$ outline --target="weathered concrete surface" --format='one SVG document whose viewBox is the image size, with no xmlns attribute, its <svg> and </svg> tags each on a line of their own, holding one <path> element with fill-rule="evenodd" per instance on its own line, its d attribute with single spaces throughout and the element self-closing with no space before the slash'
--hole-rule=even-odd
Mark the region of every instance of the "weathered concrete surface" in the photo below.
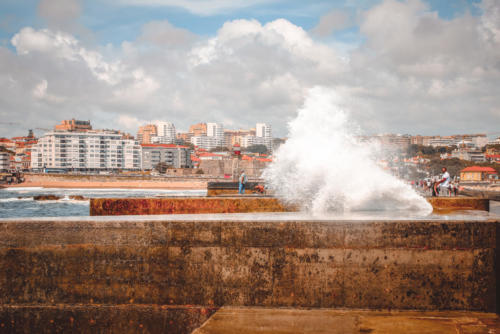
<svg viewBox="0 0 500 334">
<path fill-rule="evenodd" d="M 489 211 L 489 198 L 465 197 L 432 197 L 427 199 L 433 207 L 435 212 L 448 212 L 460 210 L 474 210 Z"/>
<path fill-rule="evenodd" d="M 0 333 L 119 333 L 123 334 L 148 333 L 190 333 L 201 325 L 215 312 L 216 308 L 188 306 L 156 305 L 132 305 L 16 305 L 0 306 Z"/>
<path fill-rule="evenodd" d="M 91 199 L 90 204 L 90 216 L 115 215 L 187 214 L 192 213 L 237 213 L 260 212 L 291 212 L 298 211 L 297 207 L 284 204 L 276 198 L 270 197 L 196 197 L 174 198 L 99 198 Z M 481 198 L 457 197 L 440 197 L 436 198 L 428 198 L 428 200 L 433 206 L 436 212 L 441 213 L 446 213 L 459 210 L 489 210 L 489 200 Z"/>
<path fill-rule="evenodd" d="M 117 199 L 95 198 L 90 201 L 90 216 L 113 215 L 139 215 L 162 214 L 215 213 L 234 213 L 257 212 L 280 212 L 297 211 L 292 208 L 284 205 L 276 198 L 264 197 L 260 198 L 252 197 L 248 198 L 242 197 L 225 197 L 221 198 L 209 197 L 188 197 L 184 198 L 127 198 Z"/>
<path fill-rule="evenodd" d="M 117 304 L 196 305 L 214 307 L 226 305 L 267 306 L 374 308 L 434 310 L 471 310 L 495 312 L 498 304 L 496 287 L 498 262 L 498 223 L 494 221 L 329 221 L 196 221 L 188 220 L 156 221 L 127 221 L 125 217 L 122 221 L 39 221 L 0 222 L 0 305 Z"/>
<path fill-rule="evenodd" d="M 500 323 L 499 318 L 496 314 L 469 312 L 401 312 L 318 309 L 316 310 L 292 309 L 247 308 L 223 307 L 201 327 L 193 332 L 193 334 L 272 334 L 276 333 L 285 334 L 305 333 L 328 334 L 370 333 L 375 334 L 381 333 L 388 334 L 392 333 L 419 334 L 486 334 L 495 333 L 500 330 Z"/>
</svg>

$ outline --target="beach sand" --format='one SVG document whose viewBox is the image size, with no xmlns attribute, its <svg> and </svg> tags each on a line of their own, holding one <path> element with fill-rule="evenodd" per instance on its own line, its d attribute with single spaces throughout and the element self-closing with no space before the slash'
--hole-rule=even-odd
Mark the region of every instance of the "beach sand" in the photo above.
<svg viewBox="0 0 500 334">
<path fill-rule="evenodd" d="M 139 189 L 169 189 L 174 190 L 207 189 L 207 181 L 187 181 L 183 180 L 179 181 L 137 180 L 117 181 L 107 181 L 101 182 L 97 181 L 57 180 L 29 181 L 26 182 L 9 185 L 9 187 L 32 187 L 55 188 L 106 188 Z"/>
</svg>

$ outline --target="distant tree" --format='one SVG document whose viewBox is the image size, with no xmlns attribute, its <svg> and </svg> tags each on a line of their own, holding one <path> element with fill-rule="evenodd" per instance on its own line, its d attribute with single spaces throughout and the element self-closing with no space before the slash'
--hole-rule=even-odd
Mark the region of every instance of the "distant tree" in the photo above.
<svg viewBox="0 0 500 334">
<path fill-rule="evenodd" d="M 167 169 L 173 168 L 173 166 L 171 165 L 169 165 L 165 162 L 161 162 L 157 164 L 154 167 L 155 170 L 162 174 L 166 173 Z"/>
<path fill-rule="evenodd" d="M 181 140 L 178 143 L 178 145 L 189 147 L 192 151 L 194 149 L 194 145 L 192 143 Z"/>
<path fill-rule="evenodd" d="M 245 149 L 246 152 L 249 152 L 263 154 L 267 154 L 268 152 L 267 148 L 265 145 L 259 144 L 257 145 L 253 145 L 246 148 Z"/>
</svg>

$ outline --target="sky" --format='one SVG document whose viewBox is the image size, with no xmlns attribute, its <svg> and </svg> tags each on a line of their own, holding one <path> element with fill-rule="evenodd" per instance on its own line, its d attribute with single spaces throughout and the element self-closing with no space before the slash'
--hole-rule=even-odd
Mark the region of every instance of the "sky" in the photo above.
<svg viewBox="0 0 500 334">
<path fill-rule="evenodd" d="M 95 128 L 119 129 L 135 134 L 138 126 L 159 120 L 173 122 L 179 131 L 186 131 L 190 124 L 201 122 L 222 122 L 226 128 L 250 128 L 260 121 L 272 124 L 274 136 L 286 136 L 288 122 L 294 118 L 312 88 L 320 86 L 340 96 L 340 105 L 365 134 L 390 133 L 431 135 L 480 132 L 500 136 L 500 1 L 496 0 L 311 0 L 1 0 L 0 5 L 0 137 L 22 136 L 30 128 L 40 135 L 64 119 L 90 120 Z"/>
</svg>

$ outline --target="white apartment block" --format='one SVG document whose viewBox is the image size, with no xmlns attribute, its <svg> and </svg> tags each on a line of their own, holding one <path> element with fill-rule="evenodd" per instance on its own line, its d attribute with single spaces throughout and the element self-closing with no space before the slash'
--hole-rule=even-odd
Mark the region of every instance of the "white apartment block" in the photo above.
<svg viewBox="0 0 500 334">
<path fill-rule="evenodd" d="M 190 138 L 193 145 L 206 150 L 210 150 L 215 148 L 217 147 L 221 147 L 224 140 L 221 141 L 221 139 L 213 136 L 194 136 Z"/>
<path fill-rule="evenodd" d="M 151 143 L 164 144 L 170 144 L 175 143 L 176 137 L 176 129 L 173 123 L 169 122 L 158 122 L 154 123 L 157 129 L 157 135 L 151 137 Z"/>
<path fill-rule="evenodd" d="M 271 125 L 269 125 L 265 123 L 257 123 L 256 126 L 256 138 L 262 138 L 257 140 L 259 143 L 257 144 L 261 144 L 266 146 L 269 152 L 273 151 L 272 150 L 272 130 Z"/>
<path fill-rule="evenodd" d="M 162 137 L 171 137 L 175 138 L 176 136 L 176 130 L 174 124 L 170 122 L 156 122 L 155 124 L 157 128 L 157 136 Z"/>
<path fill-rule="evenodd" d="M 265 123 L 257 123 L 256 126 L 256 136 L 259 137 L 266 137 L 271 138 L 272 136 L 272 130 L 271 126 Z"/>
<path fill-rule="evenodd" d="M 87 132 L 49 132 L 39 139 L 38 143 L 32 147 L 31 160 L 31 169 L 37 169 L 52 168 L 81 171 L 114 170 L 122 169 L 127 170 L 139 170 L 141 167 L 141 147 L 135 140 L 127 139 L 123 139 L 121 134 L 107 131 L 89 131 Z"/>
<path fill-rule="evenodd" d="M 207 136 L 212 137 L 223 138 L 224 136 L 224 128 L 222 124 L 220 123 L 207 123 Z"/>
<path fill-rule="evenodd" d="M 0 171 L 5 171 L 10 169 L 10 154 L 6 152 L 0 152 Z"/>
</svg>

